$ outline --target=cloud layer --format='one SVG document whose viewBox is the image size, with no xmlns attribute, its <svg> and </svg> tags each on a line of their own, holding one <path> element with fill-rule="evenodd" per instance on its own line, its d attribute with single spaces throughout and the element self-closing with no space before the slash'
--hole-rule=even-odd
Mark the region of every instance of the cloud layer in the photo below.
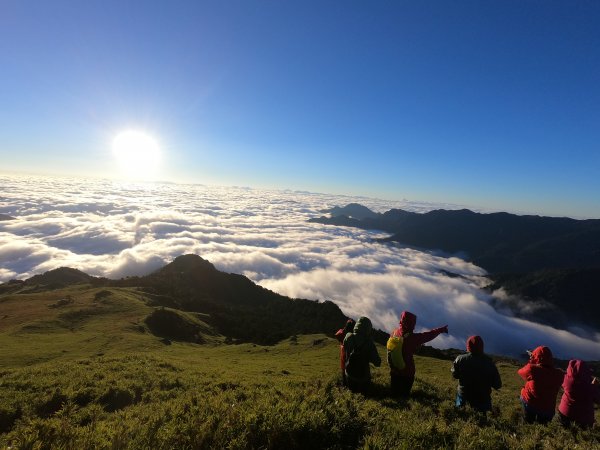
<svg viewBox="0 0 600 450">
<path fill-rule="evenodd" d="M 12 215 L 17 220 L 0 222 L 0 282 L 15 278 L 24 278 L 61 266 L 75 267 L 92 275 L 114 278 L 149 273 L 181 254 L 195 253 L 210 261 L 220 270 L 244 274 L 265 287 L 292 297 L 335 301 L 349 316 L 368 315 L 377 327 L 391 331 L 396 325 L 400 312 L 407 308 L 418 315 L 418 327 L 428 328 L 448 324 L 451 334 L 438 337 L 433 344 L 439 347 L 464 347 L 464 340 L 471 334 L 482 334 L 489 352 L 517 355 L 529 348 L 544 344 L 550 346 L 556 355 L 566 358 L 600 359 L 599 335 L 576 330 L 560 330 L 510 316 L 494 309 L 492 297 L 480 288 L 487 283 L 484 270 L 457 257 L 446 257 L 374 242 L 382 233 L 308 223 L 307 219 L 321 215 L 320 209 L 357 202 L 380 212 L 396 207 L 421 212 L 437 208 L 454 206 L 403 201 L 397 202 L 290 191 L 272 191 L 243 188 L 164 184 L 151 185 L 118 183 L 108 181 L 0 176 L 0 213 Z M 447 271 L 461 276 L 451 278 Z"/>
</svg>

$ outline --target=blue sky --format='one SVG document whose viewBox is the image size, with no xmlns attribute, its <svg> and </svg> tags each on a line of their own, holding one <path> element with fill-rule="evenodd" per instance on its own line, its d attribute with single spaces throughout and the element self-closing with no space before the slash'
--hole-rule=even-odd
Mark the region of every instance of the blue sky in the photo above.
<svg viewBox="0 0 600 450">
<path fill-rule="evenodd" d="M 307 1 L 116 1 L 88 2 L 0 0 L 0 171 L 117 176 L 110 143 L 121 129 L 142 129 L 158 138 L 162 151 L 161 180 L 283 188 L 454 203 L 515 211 L 600 218 L 600 2 L 594 1 Z"/>
</svg>

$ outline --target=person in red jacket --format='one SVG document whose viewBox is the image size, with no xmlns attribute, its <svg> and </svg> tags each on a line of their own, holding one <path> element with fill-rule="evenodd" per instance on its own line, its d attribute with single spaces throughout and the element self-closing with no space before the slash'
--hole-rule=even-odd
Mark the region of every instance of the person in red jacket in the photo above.
<svg viewBox="0 0 600 450">
<path fill-rule="evenodd" d="M 573 423 L 577 424 L 583 428 L 591 427 L 594 423 L 594 403 L 600 403 L 600 386 L 597 378 L 593 377 L 591 370 L 585 362 L 580 360 L 570 360 L 567 369 L 562 386 L 564 391 L 558 410 L 561 423 L 566 427 Z"/>
<path fill-rule="evenodd" d="M 564 378 L 564 372 L 553 366 L 553 356 L 551 350 L 547 347 L 543 346 L 539 346 L 530 353 L 530 360 L 525 366 L 518 370 L 518 373 L 526 382 L 521 391 L 520 399 L 523 406 L 524 418 L 526 422 L 545 424 L 551 421 L 555 412 L 557 395 Z"/>
<path fill-rule="evenodd" d="M 390 366 L 390 372 L 391 390 L 393 395 L 401 397 L 408 397 L 414 383 L 415 373 L 414 354 L 421 345 L 432 340 L 442 333 L 448 333 L 448 327 L 447 325 L 422 333 L 414 333 L 417 317 L 412 313 L 407 311 L 403 311 L 399 323 L 399 327 L 392 332 L 391 337 L 403 337 L 402 350 L 402 355 L 406 366 L 400 370 Z"/>
<path fill-rule="evenodd" d="M 352 319 L 348 319 L 344 327 L 339 329 L 335 334 L 335 336 L 338 340 L 340 344 L 340 364 L 342 376 L 342 382 L 345 387 L 347 383 L 345 372 L 345 354 L 343 344 L 345 336 L 353 331 L 356 322 Z"/>
</svg>

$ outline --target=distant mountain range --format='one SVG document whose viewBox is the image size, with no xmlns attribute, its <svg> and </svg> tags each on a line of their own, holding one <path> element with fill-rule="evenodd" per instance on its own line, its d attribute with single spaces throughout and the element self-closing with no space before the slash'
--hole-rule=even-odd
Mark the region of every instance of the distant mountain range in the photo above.
<svg viewBox="0 0 600 450">
<path fill-rule="evenodd" d="M 15 218 L 11 216 L 4 214 L 0 214 L 0 221 L 15 220 Z"/>
<path fill-rule="evenodd" d="M 559 309 L 548 308 L 539 312 L 546 322 L 556 324 L 575 318 L 600 329 L 600 220 L 594 219 L 587 220 L 510 214 L 505 212 L 484 214 L 466 210 L 436 210 L 425 213 L 416 213 L 398 209 L 393 209 L 381 214 L 351 204 L 343 208 L 337 207 L 324 211 L 332 216 L 309 219 L 311 222 L 386 231 L 392 235 L 381 242 L 394 242 L 407 246 L 459 255 L 487 270 L 494 282 L 489 289 L 505 288 L 508 293 L 521 296 L 528 300 L 545 302 Z M 356 210 L 361 212 L 361 218 L 352 215 Z M 575 313 L 575 308 L 585 308 Z"/>
<path fill-rule="evenodd" d="M 492 273 L 507 272 L 521 273 L 550 268 L 586 268 L 600 265 L 600 220 L 578 220 L 566 218 L 531 216 L 522 216 L 506 213 L 481 214 L 466 209 L 458 210 L 436 210 L 425 213 L 415 213 L 398 209 L 393 209 L 382 214 L 373 213 L 360 219 L 349 216 L 346 208 L 334 208 L 329 210 L 333 216 L 309 219 L 313 222 L 387 231 L 393 234 L 385 241 L 393 241 L 405 245 L 451 253 L 463 253 L 470 260 Z M 353 211 L 357 208 L 353 205 L 349 210 Z"/>
</svg>

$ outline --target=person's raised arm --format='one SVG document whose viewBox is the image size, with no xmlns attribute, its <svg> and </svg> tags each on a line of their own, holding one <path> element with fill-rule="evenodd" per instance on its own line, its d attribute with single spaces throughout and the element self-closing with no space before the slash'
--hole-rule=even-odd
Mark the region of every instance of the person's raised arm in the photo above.
<svg viewBox="0 0 600 450">
<path fill-rule="evenodd" d="M 413 334 L 416 346 L 421 345 L 432 340 L 440 334 L 443 333 L 448 333 L 448 327 L 446 324 L 445 326 L 433 329 L 429 331 L 421 333 L 415 333 Z"/>
<path fill-rule="evenodd" d="M 527 363 L 527 364 L 517 371 L 518 375 L 524 380 L 526 381 L 530 380 L 531 372 L 531 367 L 529 363 Z"/>
</svg>

